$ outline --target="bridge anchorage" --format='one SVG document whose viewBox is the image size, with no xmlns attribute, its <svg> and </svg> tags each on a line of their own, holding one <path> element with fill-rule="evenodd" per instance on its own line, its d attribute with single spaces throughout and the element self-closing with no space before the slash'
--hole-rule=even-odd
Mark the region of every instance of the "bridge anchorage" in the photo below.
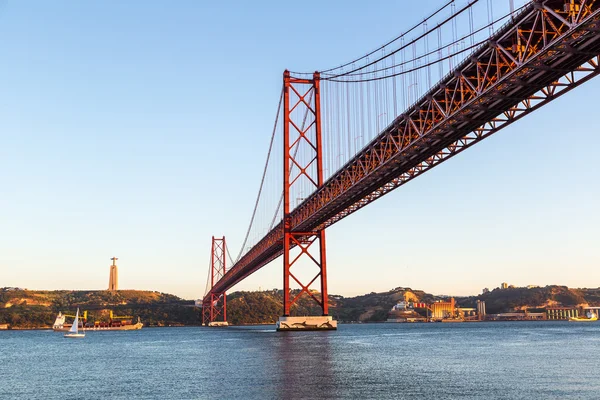
<svg viewBox="0 0 600 400">
<path fill-rule="evenodd" d="M 248 234 L 238 257 L 227 271 L 225 239 L 213 239 L 210 287 L 203 300 L 203 323 L 213 326 L 226 324 L 226 291 L 279 256 L 283 256 L 283 314 L 277 323 L 277 330 L 337 329 L 337 324 L 329 314 L 325 229 L 504 128 L 600 75 L 600 0 L 533 0 L 513 11 L 498 18 L 491 16 L 491 0 L 488 4 L 488 24 L 475 30 L 472 10 L 479 1 L 470 1 L 437 26 L 423 22 L 423 33 L 412 41 L 402 35 L 372 53 L 338 67 L 313 73 L 284 73 L 282 94 L 264 175 L 248 233 L 252 228 L 260 199 L 268 199 L 263 215 L 271 216 L 269 206 L 276 208 L 275 215 L 253 231 L 256 241 L 246 248 Z M 272 196 L 261 197 L 275 136 L 282 140 L 283 155 L 272 158 L 283 163 L 275 169 L 277 183 Z M 294 316 L 306 297 L 315 302 L 318 310 L 308 317 Z M 459 25 L 469 30 L 463 37 L 457 31 Z M 438 12 L 455 4 L 449 1 Z"/>
</svg>

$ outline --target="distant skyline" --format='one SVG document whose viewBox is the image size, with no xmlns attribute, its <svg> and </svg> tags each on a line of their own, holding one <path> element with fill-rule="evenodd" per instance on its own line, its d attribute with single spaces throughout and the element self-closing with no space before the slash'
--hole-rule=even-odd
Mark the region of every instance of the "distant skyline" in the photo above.
<svg viewBox="0 0 600 400">
<path fill-rule="evenodd" d="M 278 100 L 283 69 L 310 71 L 334 66 L 370 51 L 431 13 L 442 1 L 400 2 L 305 2 L 301 5 L 276 2 L 166 2 L 61 2 L 0 2 L 0 51 L 4 59 L 0 79 L 0 285 L 33 289 L 106 290 L 112 256 L 119 257 L 119 289 L 158 290 L 191 299 L 203 296 L 208 269 L 211 236 L 225 236 L 234 256 L 242 243 L 258 188 Z M 597 150 L 600 146 L 600 129 L 594 118 L 599 108 L 593 99 L 600 90 L 600 79 L 596 78 L 327 229 L 329 293 L 350 296 L 402 286 L 437 294 L 470 295 L 506 282 L 517 286 L 558 284 L 573 287 L 600 287 L 600 224 Z M 231 291 L 282 288 L 282 270 L 280 258 L 234 287 Z"/>
</svg>

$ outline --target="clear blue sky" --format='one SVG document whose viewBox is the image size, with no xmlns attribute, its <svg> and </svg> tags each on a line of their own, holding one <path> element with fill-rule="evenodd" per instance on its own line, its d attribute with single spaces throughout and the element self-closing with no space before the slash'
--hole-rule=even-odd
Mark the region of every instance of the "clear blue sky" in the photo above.
<svg viewBox="0 0 600 400">
<path fill-rule="evenodd" d="M 192 299 L 203 295 L 212 235 L 226 235 L 233 252 L 241 245 L 260 178 L 284 69 L 308 71 L 334 66 L 365 53 L 398 34 L 441 4 L 439 0 L 415 2 L 304 1 L 300 2 L 111 1 L 0 2 L 0 224 L 0 285 L 42 289 L 106 289 L 111 256 L 119 257 L 121 288 L 159 290 Z M 600 287 L 598 150 L 600 141 L 595 98 L 600 90 L 600 79 L 594 80 L 328 229 L 329 293 L 351 295 L 406 286 L 441 294 L 472 294 L 501 283 Z M 280 260 L 262 269 L 234 289 L 252 290 L 283 286 Z"/>
</svg>

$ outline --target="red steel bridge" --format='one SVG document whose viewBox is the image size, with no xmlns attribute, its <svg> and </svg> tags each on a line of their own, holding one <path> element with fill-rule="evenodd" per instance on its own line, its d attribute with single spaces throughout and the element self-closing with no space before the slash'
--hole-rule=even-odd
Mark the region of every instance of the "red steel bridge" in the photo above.
<svg viewBox="0 0 600 400">
<path fill-rule="evenodd" d="M 302 296 L 309 296 L 320 306 L 323 317 L 328 315 L 327 271 L 325 230 L 354 212 L 589 80 L 600 73 L 600 0 L 537 0 L 520 2 L 491 0 L 447 1 L 428 17 L 377 50 L 337 67 L 312 73 L 283 72 L 283 85 L 263 177 L 247 236 L 236 260 L 228 255 L 224 239 L 213 239 L 209 281 L 203 303 L 203 323 L 226 322 L 226 291 L 254 272 L 283 255 L 283 320 L 293 314 L 295 302 Z M 277 327 L 283 328 L 333 328 L 330 317 L 315 324 L 295 321 Z"/>
</svg>

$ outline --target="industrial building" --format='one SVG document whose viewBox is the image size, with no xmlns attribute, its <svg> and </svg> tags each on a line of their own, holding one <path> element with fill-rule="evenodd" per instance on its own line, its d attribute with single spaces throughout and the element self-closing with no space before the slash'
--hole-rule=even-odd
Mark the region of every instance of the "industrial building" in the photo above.
<svg viewBox="0 0 600 400">
<path fill-rule="evenodd" d="M 485 301 L 479 300 L 477 300 L 477 315 L 479 320 L 481 321 L 485 320 L 486 312 Z"/>
<path fill-rule="evenodd" d="M 455 315 L 455 302 L 454 298 L 451 298 L 450 301 L 438 301 L 431 304 L 431 319 L 438 319 L 453 318 Z"/>
<path fill-rule="evenodd" d="M 522 321 L 545 320 L 547 315 L 542 312 L 537 313 L 525 312 L 511 312 L 495 314 L 490 314 L 488 317 L 489 320 L 500 321 Z"/>
<path fill-rule="evenodd" d="M 567 320 L 572 317 L 579 317 L 579 311 L 577 308 L 569 307 L 550 307 L 546 309 L 547 319 L 552 320 Z"/>
</svg>

